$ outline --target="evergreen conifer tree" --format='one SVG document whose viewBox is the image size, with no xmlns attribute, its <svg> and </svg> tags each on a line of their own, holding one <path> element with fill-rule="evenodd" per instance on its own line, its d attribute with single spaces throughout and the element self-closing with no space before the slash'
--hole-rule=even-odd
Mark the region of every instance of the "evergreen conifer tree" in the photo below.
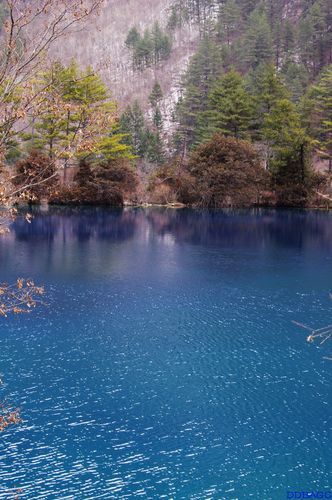
<svg viewBox="0 0 332 500">
<path fill-rule="evenodd" d="M 276 101 L 281 99 L 288 98 L 289 94 L 283 82 L 277 72 L 275 66 L 271 63 L 266 64 L 262 63 L 254 70 L 249 74 L 248 83 L 249 89 L 253 98 L 253 120 L 251 126 L 254 134 L 254 138 L 260 139 L 263 124 L 266 117 L 271 111 Z"/>
<path fill-rule="evenodd" d="M 217 24 L 218 36 L 222 43 L 226 43 L 229 48 L 235 34 L 238 32 L 239 28 L 241 12 L 240 9 L 234 0 L 227 0 L 225 4 L 224 2 L 220 7 L 219 15 Z"/>
<path fill-rule="evenodd" d="M 126 48 L 134 49 L 138 43 L 141 37 L 136 27 L 137 26 L 135 26 L 131 28 L 128 34 L 126 39 L 125 44 L 128 47 Z"/>
<path fill-rule="evenodd" d="M 299 37 L 302 61 L 311 75 L 314 77 L 318 74 L 326 63 L 332 63 L 331 49 L 332 39 L 331 29 L 332 13 L 330 0 L 316 0 L 311 7 L 307 9 L 305 16 L 301 19 L 299 30 Z"/>
<path fill-rule="evenodd" d="M 217 46 L 211 41 L 205 38 L 201 43 L 196 54 L 192 58 L 185 76 L 183 80 L 183 98 L 178 102 L 177 115 L 179 119 L 180 127 L 178 131 L 178 139 L 182 136 L 182 141 L 185 147 L 190 146 L 196 142 L 198 119 L 200 114 L 207 109 L 208 103 L 208 97 L 212 87 L 218 77 L 222 71 L 222 61 L 220 52 Z"/>
<path fill-rule="evenodd" d="M 132 106 L 128 106 L 122 115 L 120 119 L 120 131 L 125 134 L 123 141 L 124 142 L 129 145 L 132 146 L 133 152 L 137 157 L 143 157 L 145 153 L 145 136 L 144 138 L 145 130 L 145 122 L 143 112 L 137 100 Z"/>
<path fill-rule="evenodd" d="M 329 167 L 328 166 L 329 173 L 332 173 L 332 65 L 329 65 L 323 72 L 317 83 L 308 91 L 310 102 L 310 131 L 312 136 L 314 137 L 318 144 L 320 153 L 322 157 L 328 159 Z"/>
<path fill-rule="evenodd" d="M 156 81 L 149 96 L 149 101 L 150 103 L 153 108 L 159 105 L 159 104 L 163 97 L 163 93 L 159 82 Z"/>
<path fill-rule="evenodd" d="M 248 18 L 252 12 L 257 6 L 259 2 L 259 0 L 237 0 L 237 2 L 241 10 L 242 14 L 244 18 Z"/>
<path fill-rule="evenodd" d="M 248 27 L 245 36 L 245 46 L 246 56 L 245 56 L 247 64 L 252 68 L 256 68 L 259 64 L 264 63 L 271 62 L 273 58 L 273 43 L 271 31 L 265 11 L 260 7 L 254 10 L 251 14 L 248 21 Z"/>
<path fill-rule="evenodd" d="M 231 70 L 220 78 L 209 95 L 208 104 L 208 110 L 200 115 L 199 122 L 200 120 L 199 142 L 207 140 L 216 133 L 219 133 L 237 138 L 241 138 L 246 137 L 249 128 L 252 111 L 252 103 L 250 94 L 246 91 L 243 79 L 239 73 L 234 70 Z"/>
</svg>

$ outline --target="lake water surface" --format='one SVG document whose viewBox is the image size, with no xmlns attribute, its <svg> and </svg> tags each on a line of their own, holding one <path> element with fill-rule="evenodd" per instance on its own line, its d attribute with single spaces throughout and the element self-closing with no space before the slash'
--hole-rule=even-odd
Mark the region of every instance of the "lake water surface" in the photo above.
<svg viewBox="0 0 332 500">
<path fill-rule="evenodd" d="M 305 342 L 306 332 L 292 324 L 293 319 L 318 327 L 332 323 L 332 303 L 328 296 L 332 288 L 332 213 L 296 211 L 230 211 L 152 210 L 55 209 L 37 214 L 30 225 L 17 219 L 10 234 L 0 238 L 0 280 L 11 281 L 18 277 L 33 277 L 37 284 L 45 284 L 47 305 L 29 315 L 0 319 L 0 366 L 4 381 L 0 397 L 20 406 L 25 422 L 0 436 L 0 499 L 12 499 L 15 488 L 22 488 L 21 499 L 228 499 L 277 500 L 287 498 L 287 491 L 329 490 L 331 486 L 331 381 L 332 363 L 322 358 L 332 353 L 332 344 L 320 347 Z"/>
</svg>

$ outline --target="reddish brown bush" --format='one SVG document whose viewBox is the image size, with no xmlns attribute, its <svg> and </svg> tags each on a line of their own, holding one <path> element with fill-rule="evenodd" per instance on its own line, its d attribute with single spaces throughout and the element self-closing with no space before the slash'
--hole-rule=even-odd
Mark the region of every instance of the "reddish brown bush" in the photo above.
<svg viewBox="0 0 332 500">
<path fill-rule="evenodd" d="M 151 176 L 148 188 L 149 197 L 149 201 L 153 203 L 158 203 L 165 204 L 179 202 L 186 204 L 193 204 L 197 198 L 195 191 L 195 180 L 188 172 L 179 159 L 175 159 L 173 163 L 164 165 L 161 167 Z"/>
<path fill-rule="evenodd" d="M 124 161 L 102 163 L 98 165 L 92 165 L 85 160 L 81 160 L 80 164 L 72 185 L 62 187 L 55 195 L 51 197 L 50 202 L 54 204 L 77 204 L 122 206 L 126 197 L 132 195 L 135 191 L 137 183 L 137 177 L 130 164 Z"/>
<path fill-rule="evenodd" d="M 38 203 L 44 198 L 48 198 L 54 191 L 58 183 L 58 179 L 55 167 L 54 162 L 44 155 L 37 151 L 32 151 L 27 158 L 20 161 L 16 164 L 16 173 L 13 179 L 13 184 L 18 188 L 22 189 L 22 195 L 29 203 Z"/>
<path fill-rule="evenodd" d="M 257 153 L 251 144 L 246 141 L 220 135 L 215 135 L 210 141 L 198 147 L 189 158 L 188 171 L 195 182 L 195 191 L 197 198 L 197 203 L 202 206 L 215 207 L 238 206 L 251 206 L 260 203 L 263 194 L 267 186 L 268 175 L 262 166 Z"/>
</svg>

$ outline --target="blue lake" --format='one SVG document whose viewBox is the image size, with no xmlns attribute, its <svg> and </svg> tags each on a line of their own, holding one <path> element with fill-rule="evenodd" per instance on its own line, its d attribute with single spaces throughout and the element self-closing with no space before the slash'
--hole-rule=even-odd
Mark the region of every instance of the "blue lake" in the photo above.
<svg viewBox="0 0 332 500">
<path fill-rule="evenodd" d="M 327 490 L 331 485 L 331 363 L 323 358 L 332 353 L 332 341 L 321 347 L 306 343 L 306 332 L 292 324 L 293 319 L 317 327 L 332 323 L 332 213 L 304 211 L 204 211 L 149 209 L 108 210 L 100 209 L 54 209 L 36 214 L 31 225 L 18 218 L 9 234 L 0 239 L 1 281 L 11 281 L 18 277 L 30 277 L 46 287 L 47 306 L 38 308 L 29 315 L 0 319 L 0 366 L 4 381 L 0 396 L 22 408 L 23 424 L 0 435 L 0 499 L 12 499 L 15 488 L 22 488 L 21 499 L 233 499 L 277 500 L 287 498 L 287 491 Z"/>
</svg>

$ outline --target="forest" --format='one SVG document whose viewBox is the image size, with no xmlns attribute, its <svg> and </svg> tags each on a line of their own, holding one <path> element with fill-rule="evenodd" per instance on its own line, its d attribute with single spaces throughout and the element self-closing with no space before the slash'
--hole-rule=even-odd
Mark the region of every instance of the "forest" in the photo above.
<svg viewBox="0 0 332 500">
<path fill-rule="evenodd" d="M 139 74 L 147 68 L 162 70 L 164 62 L 172 56 L 174 32 L 189 24 L 199 30 L 199 36 L 196 51 L 183 69 L 179 91 L 172 104 L 171 121 L 166 117 L 163 84 L 156 79 L 149 93 L 147 110 L 135 96 L 127 106 L 119 106 L 112 95 L 112 91 L 93 66 L 81 67 L 74 58 L 69 62 L 55 59 L 26 77 L 24 83 L 7 84 L 12 77 L 5 57 L 2 65 L 3 75 L 0 81 L 2 112 L 0 127 L 2 185 L 19 196 L 19 202 L 66 204 L 103 204 L 119 206 L 125 204 L 180 204 L 210 207 L 268 205 L 276 206 L 329 206 L 331 199 L 332 145 L 332 66 L 331 1 L 327 0 L 288 2 L 284 0 L 194 0 L 180 1 L 174 0 L 168 10 L 167 21 L 163 26 L 157 21 L 143 32 L 139 26 L 129 26 L 122 52 L 130 55 L 133 74 Z M 10 32 L 6 2 L 1 2 L 2 39 L 6 53 Z M 14 43 L 20 43 L 20 33 Z"/>
</svg>

